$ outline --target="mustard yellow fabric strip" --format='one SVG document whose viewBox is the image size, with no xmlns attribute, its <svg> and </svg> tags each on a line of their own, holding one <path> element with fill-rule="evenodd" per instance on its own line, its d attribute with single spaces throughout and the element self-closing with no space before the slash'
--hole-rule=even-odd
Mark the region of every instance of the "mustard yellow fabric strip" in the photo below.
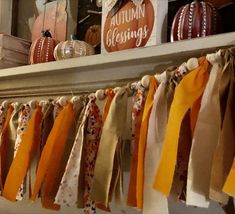
<svg viewBox="0 0 235 214">
<path fill-rule="evenodd" d="M 8 173 L 5 183 L 3 193 L 3 197 L 11 201 L 16 201 L 16 196 L 18 192 L 24 178 L 25 177 L 29 167 L 32 158 L 40 141 L 41 128 L 41 124 L 43 116 L 40 105 L 39 107 L 38 105 L 37 107 L 34 111 L 32 116 L 28 123 L 28 125 L 22 137 L 22 140 L 17 153 L 14 160 L 13 161 Z"/>
<path fill-rule="evenodd" d="M 144 107 L 143 115 L 141 124 L 139 140 L 138 149 L 138 153 L 137 172 L 136 188 L 137 208 L 142 209 L 143 209 L 143 198 L 144 178 L 144 165 L 145 153 L 147 137 L 148 127 L 148 123 L 153 103 L 154 95 L 157 88 L 157 81 L 155 77 L 154 76 L 150 76 L 149 90 Z"/>
<path fill-rule="evenodd" d="M 154 183 L 154 188 L 159 191 L 168 196 L 170 192 L 173 180 L 177 155 L 179 135 L 182 121 L 185 115 L 188 110 L 193 104 L 202 94 L 204 90 L 207 83 L 209 74 L 208 71 L 208 61 L 204 58 L 201 65 L 197 68 L 192 71 L 184 77 L 176 88 L 175 91 L 173 102 L 171 106 L 169 116 L 165 139 L 158 169 L 157 170 Z"/>
<path fill-rule="evenodd" d="M 229 195 L 233 197 L 235 197 L 235 159 L 234 159 L 232 167 L 227 178 L 223 188 L 223 191 Z"/>
</svg>

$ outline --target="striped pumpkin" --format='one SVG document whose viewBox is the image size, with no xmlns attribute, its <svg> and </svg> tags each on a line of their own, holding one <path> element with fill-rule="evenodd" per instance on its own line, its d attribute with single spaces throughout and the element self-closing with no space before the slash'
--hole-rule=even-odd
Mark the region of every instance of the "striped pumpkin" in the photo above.
<svg viewBox="0 0 235 214">
<path fill-rule="evenodd" d="M 44 33 L 43 31 L 43 36 L 33 42 L 30 48 L 29 57 L 29 63 L 32 64 L 42 63 L 51 61 L 55 61 L 53 54 L 55 46 L 56 46 L 57 42 L 52 38 L 50 33 L 49 31 L 45 31 Z"/>
<path fill-rule="evenodd" d="M 95 54 L 95 51 L 93 47 L 89 44 L 83 41 L 75 40 L 66 40 L 68 41 L 63 41 L 61 42 L 55 47 L 54 52 L 54 58 L 57 60 L 62 60 L 66 59 L 79 57 L 92 55 Z"/>
<path fill-rule="evenodd" d="M 176 14 L 173 21 L 171 32 L 171 42 L 175 41 L 194 38 L 199 37 L 204 37 L 210 35 L 216 34 L 217 33 L 218 19 L 217 12 L 214 6 L 210 3 L 202 1 L 195 1 L 191 3 L 181 7 Z"/>
</svg>

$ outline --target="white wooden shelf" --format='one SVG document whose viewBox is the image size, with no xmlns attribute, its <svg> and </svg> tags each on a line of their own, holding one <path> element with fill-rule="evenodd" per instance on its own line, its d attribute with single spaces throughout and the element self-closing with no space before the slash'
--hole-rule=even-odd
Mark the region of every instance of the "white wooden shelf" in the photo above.
<svg viewBox="0 0 235 214">
<path fill-rule="evenodd" d="M 90 91 L 109 86 L 111 87 L 129 82 L 139 78 L 145 74 L 159 73 L 171 65 L 178 65 L 192 56 L 201 56 L 219 49 L 223 47 L 235 45 L 235 32 L 182 41 L 171 43 L 167 43 L 156 46 L 149 47 L 116 52 L 115 53 L 77 58 L 54 62 L 32 65 L 23 66 L 19 67 L 0 70 L 0 98 L 53 95 L 54 94 L 66 94 Z"/>
</svg>

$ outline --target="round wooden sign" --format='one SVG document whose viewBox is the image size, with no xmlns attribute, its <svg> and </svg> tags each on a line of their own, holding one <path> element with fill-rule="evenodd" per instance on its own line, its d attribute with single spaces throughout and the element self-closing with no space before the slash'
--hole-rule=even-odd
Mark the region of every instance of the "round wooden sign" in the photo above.
<svg viewBox="0 0 235 214">
<path fill-rule="evenodd" d="M 153 6 L 150 0 L 143 0 L 142 4 L 136 5 L 131 1 L 127 1 L 113 16 L 110 11 L 106 17 L 103 32 L 103 40 L 104 46 L 107 52 L 111 52 L 121 50 L 132 48 L 141 47 L 145 46 L 147 42 L 151 35 L 154 24 L 155 17 L 154 10 Z"/>
</svg>

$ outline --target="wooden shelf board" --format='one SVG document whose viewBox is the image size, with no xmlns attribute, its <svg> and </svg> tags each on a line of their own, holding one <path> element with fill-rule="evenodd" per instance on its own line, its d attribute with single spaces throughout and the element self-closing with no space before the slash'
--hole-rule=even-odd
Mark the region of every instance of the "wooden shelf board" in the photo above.
<svg viewBox="0 0 235 214">
<path fill-rule="evenodd" d="M 0 97 L 4 98 L 18 96 L 32 96 L 61 93 L 70 93 L 72 90 L 74 93 L 94 90 L 108 86 L 114 87 L 115 85 L 122 84 L 139 78 L 145 74 L 160 73 L 169 66 L 174 65 L 178 65 L 193 56 L 197 57 L 213 52 L 220 48 L 235 45 L 235 32 L 188 40 L 185 40 L 172 43 L 167 43 L 156 46 L 134 49 L 126 50 L 108 54 L 103 54 L 47 63 L 24 66 L 0 70 Z"/>
</svg>

